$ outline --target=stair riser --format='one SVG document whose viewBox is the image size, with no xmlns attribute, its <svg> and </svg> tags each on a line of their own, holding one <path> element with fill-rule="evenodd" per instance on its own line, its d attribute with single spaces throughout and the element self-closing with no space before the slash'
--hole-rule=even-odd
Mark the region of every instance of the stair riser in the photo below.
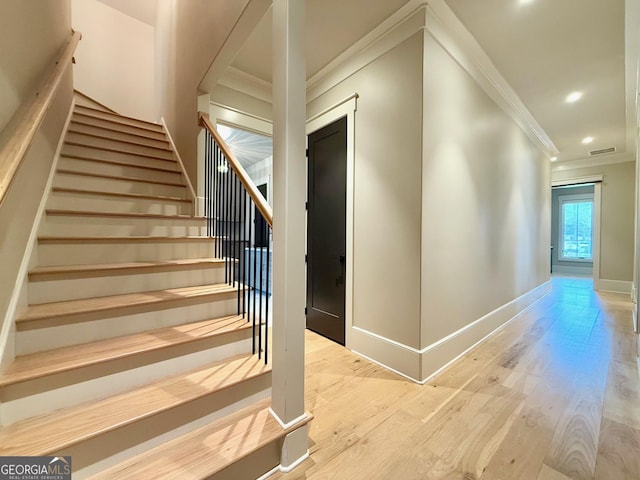
<svg viewBox="0 0 640 480">
<path fill-rule="evenodd" d="M 3 402 L 0 406 L 0 417 L 4 426 L 29 417 L 54 411 L 58 409 L 77 405 L 84 402 L 97 400 L 129 390 L 175 374 L 180 374 L 235 355 L 250 353 L 252 343 L 251 330 L 247 329 L 236 333 L 126 358 L 101 364 L 8 386 L 2 389 Z"/>
<path fill-rule="evenodd" d="M 29 304 L 35 304 L 79 299 L 105 296 L 192 286 L 225 283 L 224 267 L 210 266 L 205 268 L 195 268 L 191 270 L 171 271 L 163 271 L 155 273 L 139 274 L 115 274 L 93 278 L 80 278 L 29 282 L 28 290 Z"/>
<path fill-rule="evenodd" d="M 57 173 L 54 179 L 54 186 L 65 188 L 78 188 L 90 190 L 114 192 L 115 193 L 128 193 L 185 198 L 186 194 L 186 187 L 157 184 L 142 182 L 133 182 L 125 180 L 83 176 L 63 173 Z"/>
<path fill-rule="evenodd" d="M 148 130 L 160 132 L 163 132 L 163 128 L 161 125 L 147 122 L 130 118 L 122 117 L 116 114 L 112 114 L 84 108 L 76 106 L 75 113 L 83 114 L 85 118 L 89 116 L 96 119 L 103 119 L 108 120 L 112 123 L 117 123 L 123 125 L 129 125 L 142 128 Z"/>
<path fill-rule="evenodd" d="M 199 299 L 190 303 L 181 301 L 163 305 L 165 309 L 146 306 L 142 309 L 131 308 L 107 312 L 100 312 L 94 315 L 92 321 L 89 316 L 64 317 L 63 322 L 78 322 L 62 324 L 56 323 L 58 319 L 36 322 L 29 322 L 29 327 L 38 327 L 31 330 L 23 330 L 16 332 L 16 354 L 21 355 L 66 346 L 126 335 L 150 330 L 178 325 L 236 314 L 238 298 L 234 295 L 221 298 L 213 296 Z M 24 328 L 20 324 L 17 329 Z"/>
<path fill-rule="evenodd" d="M 147 137 L 162 141 L 166 140 L 166 136 L 163 131 L 151 130 L 146 129 L 110 121 L 75 113 L 72 116 L 72 121 L 76 122 L 80 122 L 84 124 L 88 124 L 97 128 L 104 128 L 118 131 L 124 133 L 136 135 L 143 135 Z"/>
<path fill-rule="evenodd" d="M 148 243 L 132 244 L 102 244 L 98 243 L 76 244 L 39 244 L 38 249 L 38 258 L 40 266 L 52 266 L 80 264 L 121 263 L 143 261 L 156 261 L 214 257 L 214 241 L 207 239 L 195 242 Z"/>
<path fill-rule="evenodd" d="M 116 131 L 112 128 L 104 128 L 97 126 L 87 125 L 83 123 L 77 123 L 72 121 L 69 128 L 75 132 L 105 137 L 109 137 L 115 140 L 136 143 L 143 145 L 160 148 L 170 148 L 170 145 L 166 138 L 162 138 L 158 139 L 156 135 L 152 134 L 148 136 L 140 136 L 143 134 L 133 134 Z"/>
<path fill-rule="evenodd" d="M 86 216 L 46 215 L 40 227 L 40 236 L 180 236 L 197 236 L 206 235 L 206 226 L 202 221 L 177 219 L 99 217 Z"/>
<path fill-rule="evenodd" d="M 61 157 L 58 168 L 80 172 L 104 175 L 119 176 L 169 183 L 182 183 L 182 174 L 177 171 L 170 172 L 141 168 L 133 166 L 97 162 L 65 157 Z"/>
<path fill-rule="evenodd" d="M 93 159 L 112 161 L 116 161 L 133 165 L 155 167 L 168 169 L 172 169 L 177 171 L 181 170 L 178 164 L 175 160 L 165 160 L 140 156 L 117 152 L 113 152 L 73 145 L 64 145 L 62 151 L 62 155 L 71 156 L 87 157 Z"/>
<path fill-rule="evenodd" d="M 261 377 L 204 398 L 179 409 L 141 421 L 133 426 L 129 426 L 68 449 L 69 454 L 74 458 L 74 480 L 86 479 L 116 464 L 131 458 L 147 450 L 163 444 L 195 429 L 204 426 L 271 396 L 271 374 L 266 374 Z"/>
<path fill-rule="evenodd" d="M 68 132 L 65 138 L 65 142 L 104 149 L 115 150 L 129 153 L 150 156 L 156 158 L 169 159 L 173 159 L 173 153 L 170 151 L 126 143 L 114 140 L 98 138 L 82 134 Z"/>
<path fill-rule="evenodd" d="M 91 195 L 82 193 L 62 192 L 54 192 L 49 198 L 47 207 L 51 209 L 70 210 L 77 210 L 97 212 L 106 212 L 139 213 L 170 215 L 191 215 L 192 211 L 192 204 L 189 202 L 185 202 L 139 198 L 120 197 L 105 195 Z"/>
</svg>

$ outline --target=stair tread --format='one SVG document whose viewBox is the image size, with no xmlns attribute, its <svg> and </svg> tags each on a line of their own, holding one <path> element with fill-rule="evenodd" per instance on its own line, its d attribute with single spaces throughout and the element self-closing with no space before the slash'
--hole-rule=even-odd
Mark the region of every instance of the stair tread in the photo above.
<svg viewBox="0 0 640 480">
<path fill-rule="evenodd" d="M 53 187 L 52 192 L 69 193 L 73 193 L 87 195 L 107 196 L 128 198 L 153 200 L 162 201 L 166 201 L 188 203 L 192 203 L 193 200 L 186 198 L 166 196 L 141 194 L 132 193 L 116 192 L 93 190 L 81 189 L 62 187 Z"/>
<path fill-rule="evenodd" d="M 240 316 L 235 315 L 170 327 L 72 346 L 59 348 L 16 357 L 14 361 L 4 373 L 0 375 L 0 388 L 9 385 L 89 366 L 94 365 L 192 342 L 251 328 L 251 324 Z"/>
<path fill-rule="evenodd" d="M 110 165 L 137 168 L 147 170 L 164 172 L 166 173 L 181 174 L 180 170 L 158 166 L 151 166 L 120 161 L 108 159 L 93 158 L 79 155 L 71 154 L 61 153 L 61 158 L 65 158 L 90 162 L 106 164 Z"/>
<path fill-rule="evenodd" d="M 76 113 L 98 118 L 103 118 L 101 115 L 109 116 L 114 118 L 113 122 L 122 123 L 117 121 L 119 120 L 131 121 L 144 124 L 149 130 L 156 131 L 163 131 L 163 125 L 136 118 L 123 115 L 116 113 L 109 112 L 82 105 L 76 105 L 74 109 L 74 115 Z"/>
<path fill-rule="evenodd" d="M 206 221 L 206 217 L 199 217 L 188 215 L 172 215 L 148 213 L 126 212 L 108 212 L 86 211 L 59 209 L 47 209 L 45 214 L 55 216 L 79 216 L 102 217 L 138 218 L 162 219 L 181 220 L 195 221 L 202 222 Z"/>
<path fill-rule="evenodd" d="M 281 438 L 312 420 L 312 415 L 307 413 L 306 417 L 292 426 L 285 429 L 278 423 L 269 411 L 270 399 L 265 399 L 209 425 L 204 426 L 143 453 L 91 477 L 91 480 L 126 480 L 151 479 L 158 480 L 179 478 L 189 480 L 210 478 L 228 466 L 246 457 L 264 446 Z"/>
<path fill-rule="evenodd" d="M 150 270 L 164 270 L 173 268 L 194 267 L 208 267 L 224 265 L 224 259 L 206 258 L 196 258 L 192 259 L 181 259 L 147 262 L 135 262 L 100 264 L 88 264 L 70 265 L 37 267 L 29 271 L 29 280 L 34 281 L 60 275 L 70 278 L 83 278 L 107 275 L 118 272 L 131 273 L 143 273 Z"/>
<path fill-rule="evenodd" d="M 105 146 L 91 145 L 75 141 L 65 140 L 64 144 L 66 145 L 85 148 L 129 155 L 141 157 L 157 159 L 174 160 L 173 156 L 169 157 L 160 157 L 151 153 L 144 153 L 125 149 L 121 148 L 116 148 Z M 172 153 L 174 150 L 162 150 L 162 152 L 168 153 Z M 146 148 L 154 148 L 152 147 L 143 147 Z"/>
<path fill-rule="evenodd" d="M 163 303 L 194 299 L 211 295 L 230 293 L 237 291 L 236 287 L 224 284 L 203 285 L 125 294 L 91 298 L 87 299 L 71 300 L 30 305 L 17 316 L 16 325 L 26 322 L 53 318 L 57 318 L 95 312 L 100 312 L 130 307 L 150 306 Z"/>
<path fill-rule="evenodd" d="M 159 150 L 167 152 L 171 152 L 172 150 L 171 146 L 167 144 L 166 146 L 155 146 L 122 139 L 109 137 L 108 135 L 100 135 L 93 133 L 84 132 L 76 129 L 70 126 L 66 132 L 71 133 L 77 135 L 81 135 L 101 140 L 106 140 L 114 142 L 122 143 L 135 146 Z M 77 141 L 73 143 L 77 145 Z"/>
<path fill-rule="evenodd" d="M 263 375 L 269 372 L 271 368 L 255 356 L 242 355 L 206 366 L 184 374 L 176 375 L 148 385 L 103 399 L 60 410 L 52 413 L 26 419 L 0 429 L 0 456 L 19 455 L 23 456 L 42 455 L 49 455 L 96 436 L 116 429 L 224 389 L 243 381 Z"/>
<path fill-rule="evenodd" d="M 74 175 L 81 176 L 103 178 L 115 180 L 119 180 L 133 182 L 145 183 L 161 185 L 173 186 L 177 187 L 186 188 L 186 185 L 183 183 L 179 183 L 160 181 L 138 178 L 122 176 L 102 174 L 86 172 L 81 171 L 59 168 L 55 171 L 58 173 Z"/>
<path fill-rule="evenodd" d="M 76 113 L 75 111 L 69 124 L 74 124 L 80 126 L 96 128 L 117 133 L 120 133 L 150 140 L 166 141 L 166 135 L 164 132 L 156 130 L 147 130 L 142 128 L 140 129 L 147 133 L 142 132 L 136 133 L 125 131 L 115 128 L 99 125 L 93 124 L 87 121 L 80 118 L 75 117 Z M 154 135 L 161 135 L 165 138 L 159 138 Z M 110 120 L 104 120 L 108 122 Z"/>
</svg>

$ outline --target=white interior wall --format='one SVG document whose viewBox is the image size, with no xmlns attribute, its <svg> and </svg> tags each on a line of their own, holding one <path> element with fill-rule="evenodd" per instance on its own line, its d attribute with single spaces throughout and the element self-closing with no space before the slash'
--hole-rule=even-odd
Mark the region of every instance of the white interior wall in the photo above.
<svg viewBox="0 0 640 480">
<path fill-rule="evenodd" d="M 434 40 L 421 29 L 363 66 L 361 57 L 352 62 L 359 67 L 325 92 L 307 103 L 307 118 L 311 118 L 358 93 L 355 127 L 353 266 L 353 327 L 347 337 L 347 346 L 412 378 L 422 380 L 544 294 L 549 277 L 550 171 L 548 160 L 524 132 Z M 247 101 L 226 87 L 218 95 L 233 109 Z M 434 352 L 430 348 L 463 331 L 459 338 Z"/>
<path fill-rule="evenodd" d="M 365 354 L 369 353 L 366 347 L 358 343 L 359 335 L 374 335 L 415 348 L 419 348 L 420 288 L 420 272 L 421 184 L 422 86 L 422 35 L 417 33 L 373 61 L 308 104 L 306 117 L 310 118 L 355 93 L 359 94 L 355 125 L 353 271 L 353 326 L 357 332 L 350 347 Z"/>
<path fill-rule="evenodd" d="M 13 344 L 13 314 L 26 303 L 25 296 L 20 294 L 26 275 L 27 262 L 35 237 L 39 209 L 64 125 L 71 106 L 73 83 L 72 73 L 70 65 L 64 75 L 57 93 L 45 118 L 26 153 L 0 208 L 0 354 L 3 368 L 11 361 L 14 353 Z M 54 67 L 71 35 L 71 19 L 70 6 L 68 0 L 44 0 L 36 2 L 27 2 L 20 0 L 3 1 L 0 20 L 0 85 L 0 145 L 4 144 L 15 132 L 16 125 L 22 118 L 24 106 L 44 83 Z"/>
<path fill-rule="evenodd" d="M 74 68 L 74 83 L 75 89 L 121 114 L 151 121 L 160 121 L 156 104 L 155 28 L 96 0 L 72 0 L 72 24 L 74 29 L 84 33 L 76 53 L 76 64 Z"/>
<path fill-rule="evenodd" d="M 527 296 L 549 280 L 550 202 L 550 166 L 545 155 L 443 47 L 430 34 L 425 33 L 425 51 L 423 195 L 422 266 L 422 309 L 421 352 L 424 356 L 422 378 L 426 377 L 519 312 L 518 304 L 527 305 Z M 428 357 L 432 354 L 437 357 L 431 362 Z"/>
</svg>

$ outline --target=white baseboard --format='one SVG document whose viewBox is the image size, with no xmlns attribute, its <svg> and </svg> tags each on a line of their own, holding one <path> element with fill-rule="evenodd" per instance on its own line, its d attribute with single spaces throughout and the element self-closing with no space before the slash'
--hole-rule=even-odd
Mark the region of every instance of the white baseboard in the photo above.
<svg viewBox="0 0 640 480">
<path fill-rule="evenodd" d="M 551 292 L 551 282 L 546 282 L 433 344 L 420 350 L 403 344 L 358 327 L 352 327 L 349 347 L 353 352 L 366 358 L 417 383 L 425 383 L 469 350 L 477 345 L 529 308 L 536 302 Z"/>
<path fill-rule="evenodd" d="M 351 328 L 349 344 L 348 346 L 353 352 L 398 374 L 406 378 L 415 382 L 420 382 L 420 351 L 416 349 L 355 326 Z"/>
<path fill-rule="evenodd" d="M 595 286 L 596 290 L 618 293 L 628 294 L 631 295 L 632 291 L 632 282 L 630 281 L 609 280 L 605 279 L 598 279 Z"/>
</svg>

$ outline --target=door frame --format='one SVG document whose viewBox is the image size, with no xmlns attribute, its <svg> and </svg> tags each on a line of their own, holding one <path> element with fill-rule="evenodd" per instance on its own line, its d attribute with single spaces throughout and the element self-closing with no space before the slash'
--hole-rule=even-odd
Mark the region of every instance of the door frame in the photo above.
<svg viewBox="0 0 640 480">
<path fill-rule="evenodd" d="M 308 135 L 330 124 L 343 117 L 347 116 L 347 174 L 346 197 L 346 262 L 345 285 L 345 347 L 350 348 L 351 331 L 353 326 L 353 304 L 354 284 L 353 280 L 354 262 L 353 256 L 354 248 L 354 192 L 355 158 L 355 113 L 357 109 L 358 94 L 354 93 L 341 101 L 307 119 L 305 132 L 308 140 Z M 306 165 L 308 180 L 308 161 Z M 308 187 L 307 187 L 306 198 L 308 198 Z M 308 239 L 304 239 L 306 245 Z"/>
<path fill-rule="evenodd" d="M 603 175 L 594 175 L 586 177 L 577 177 L 553 181 L 551 187 L 572 186 L 577 186 L 590 184 L 594 185 L 593 238 L 593 286 L 596 291 L 602 289 L 600 274 L 600 255 L 601 233 L 601 201 L 602 195 L 601 191 L 602 187 Z"/>
</svg>

